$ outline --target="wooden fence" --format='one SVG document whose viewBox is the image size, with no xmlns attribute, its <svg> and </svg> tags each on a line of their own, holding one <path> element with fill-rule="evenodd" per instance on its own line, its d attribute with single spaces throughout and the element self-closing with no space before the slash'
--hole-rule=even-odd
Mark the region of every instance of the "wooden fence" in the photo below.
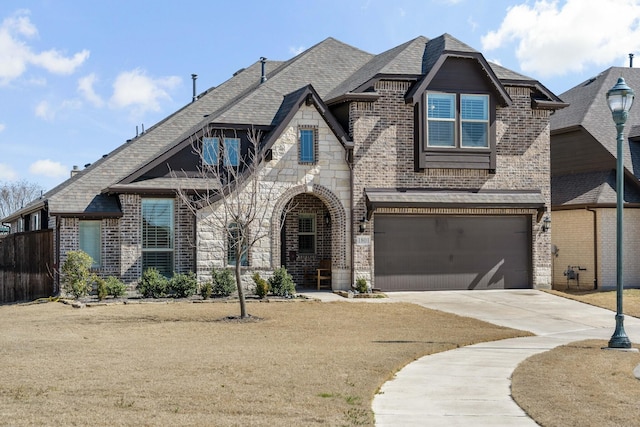
<svg viewBox="0 0 640 427">
<path fill-rule="evenodd" d="M 43 230 L 22 233 L 10 234 L 0 239 L 0 303 L 4 303 L 33 300 L 38 298 L 51 296 L 55 293 L 53 273 L 54 269 L 53 230 Z"/>
</svg>

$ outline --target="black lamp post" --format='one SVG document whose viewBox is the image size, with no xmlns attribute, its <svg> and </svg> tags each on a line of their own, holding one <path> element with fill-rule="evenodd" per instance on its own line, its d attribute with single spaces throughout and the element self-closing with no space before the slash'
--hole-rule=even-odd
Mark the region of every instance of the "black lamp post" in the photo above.
<svg viewBox="0 0 640 427">
<path fill-rule="evenodd" d="M 616 328 L 608 344 L 608 348 L 617 348 L 626 349 L 631 348 L 631 343 L 624 330 L 623 297 L 623 214 L 624 192 L 623 134 L 625 124 L 634 99 L 634 92 L 625 82 L 621 76 L 615 86 L 607 92 L 607 101 L 617 128 L 617 156 L 616 189 L 617 196 L 616 209 L 616 293 L 617 300 L 616 309 Z"/>
</svg>

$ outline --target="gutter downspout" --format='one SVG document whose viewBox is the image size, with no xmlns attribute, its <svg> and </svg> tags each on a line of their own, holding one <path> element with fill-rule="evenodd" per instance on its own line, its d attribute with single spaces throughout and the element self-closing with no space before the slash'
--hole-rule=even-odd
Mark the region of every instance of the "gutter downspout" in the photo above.
<svg viewBox="0 0 640 427">
<path fill-rule="evenodd" d="M 56 215 L 55 245 L 54 248 L 54 285 L 54 290 L 55 296 L 60 296 L 60 277 L 59 273 L 60 259 L 60 241 L 61 217 Z"/>
<path fill-rule="evenodd" d="M 597 226 L 597 211 L 591 208 L 587 207 L 586 210 L 593 213 L 593 242 L 594 248 L 593 246 L 594 256 L 594 279 L 593 283 L 594 287 L 594 291 L 598 289 L 598 249 Z"/>
<path fill-rule="evenodd" d="M 355 284 L 355 239 L 354 216 L 354 176 L 353 153 L 354 148 L 350 148 L 352 149 L 346 151 L 346 160 L 350 170 L 350 212 L 351 230 L 350 249 L 351 255 L 350 278 L 350 284 L 349 288 Z"/>
</svg>

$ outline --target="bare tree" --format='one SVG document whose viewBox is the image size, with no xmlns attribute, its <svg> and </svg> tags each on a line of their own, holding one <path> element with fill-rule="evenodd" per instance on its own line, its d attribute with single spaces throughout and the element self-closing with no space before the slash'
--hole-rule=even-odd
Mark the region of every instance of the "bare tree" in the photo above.
<svg viewBox="0 0 640 427">
<path fill-rule="evenodd" d="M 200 156 L 200 165 L 195 177 L 184 171 L 178 172 L 172 170 L 172 176 L 183 183 L 178 192 L 181 199 L 201 221 L 201 227 L 212 231 L 219 237 L 214 243 L 222 254 L 229 257 L 223 264 L 234 263 L 236 284 L 240 306 L 240 318 L 248 317 L 242 280 L 243 260 L 248 260 L 249 255 L 258 241 L 269 235 L 269 227 L 264 226 L 272 213 L 269 209 L 276 194 L 276 179 L 262 180 L 265 153 L 260 145 L 261 133 L 253 128 L 247 130 L 247 146 L 226 146 L 224 131 L 211 131 L 203 130 L 202 137 L 192 137 L 193 152 Z M 233 131 L 235 138 L 237 133 Z"/>
<path fill-rule="evenodd" d="M 4 218 L 16 211 L 22 208 L 30 202 L 34 200 L 41 195 L 43 188 L 38 184 L 29 182 L 25 180 L 10 182 L 6 182 L 0 185 L 0 218 Z"/>
</svg>

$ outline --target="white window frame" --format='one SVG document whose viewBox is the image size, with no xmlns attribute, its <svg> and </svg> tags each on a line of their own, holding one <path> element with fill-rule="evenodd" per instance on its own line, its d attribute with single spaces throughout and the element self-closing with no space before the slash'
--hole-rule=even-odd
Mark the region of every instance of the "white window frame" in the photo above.
<svg viewBox="0 0 640 427">
<path fill-rule="evenodd" d="M 426 146 L 430 149 L 457 150 L 461 149 L 468 150 L 486 150 L 491 148 L 490 123 L 490 111 L 491 105 L 489 95 L 483 94 L 453 93 L 432 91 L 434 92 L 426 92 L 425 97 L 425 103 L 426 107 L 425 116 L 425 124 Z M 430 122 L 453 122 L 454 133 L 453 138 L 453 145 L 434 145 L 430 143 L 429 130 L 429 126 Z M 454 101 L 453 110 L 453 117 L 443 118 L 438 117 L 434 118 L 429 118 L 429 99 L 430 95 L 451 97 Z M 481 123 L 485 125 L 485 136 L 486 146 L 463 145 L 463 130 L 462 132 L 463 123 Z M 485 100 L 486 112 L 486 118 L 482 119 L 468 119 L 462 117 L 462 102 L 465 97 L 474 98 L 481 98 Z"/>
</svg>

